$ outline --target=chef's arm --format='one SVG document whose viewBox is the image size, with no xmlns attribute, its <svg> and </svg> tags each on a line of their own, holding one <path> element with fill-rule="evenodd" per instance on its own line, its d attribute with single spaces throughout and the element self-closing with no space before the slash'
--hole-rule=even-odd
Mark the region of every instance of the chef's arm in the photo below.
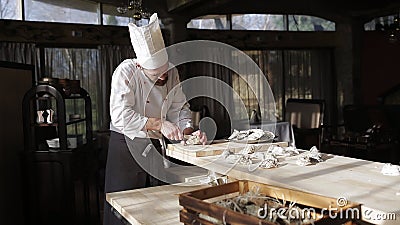
<svg viewBox="0 0 400 225">
<path fill-rule="evenodd" d="M 162 120 L 158 118 L 148 118 L 148 119 L 145 125 L 145 129 L 150 130 L 156 131 L 160 131 L 164 136 L 171 140 L 182 140 L 183 136 L 182 132 L 177 125 L 166 120 Z"/>
<path fill-rule="evenodd" d="M 147 117 L 142 115 L 137 111 L 135 109 L 135 86 L 136 88 L 135 80 L 131 78 L 134 77 L 133 70 L 128 66 L 124 66 L 121 64 L 115 71 L 112 78 L 110 101 L 110 113 L 112 125 L 117 129 L 121 131 L 128 137 L 132 139 L 136 137 L 138 133 L 143 130 L 144 132 L 144 127 L 148 119 Z"/>
</svg>

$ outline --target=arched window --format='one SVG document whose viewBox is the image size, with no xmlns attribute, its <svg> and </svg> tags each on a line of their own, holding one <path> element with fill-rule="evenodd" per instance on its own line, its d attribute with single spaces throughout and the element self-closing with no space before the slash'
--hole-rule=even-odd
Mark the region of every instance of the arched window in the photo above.
<svg viewBox="0 0 400 225">
<path fill-rule="evenodd" d="M 400 29 L 400 25 L 399 16 L 398 14 L 391 14 L 393 15 L 389 15 L 375 18 L 368 22 L 364 24 L 364 30 L 366 31 L 370 31 L 379 30 L 381 31 L 394 29 L 395 31 L 396 27 Z"/>
</svg>

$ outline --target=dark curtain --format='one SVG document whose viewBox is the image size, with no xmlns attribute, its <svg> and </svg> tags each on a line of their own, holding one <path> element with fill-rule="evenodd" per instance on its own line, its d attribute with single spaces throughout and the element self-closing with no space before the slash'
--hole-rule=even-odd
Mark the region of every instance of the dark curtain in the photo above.
<svg viewBox="0 0 400 225">
<path fill-rule="evenodd" d="M 334 107 L 332 104 L 333 92 L 332 65 L 331 50 L 327 49 L 319 49 L 315 50 L 261 50 L 245 51 L 259 66 L 268 80 L 275 99 L 276 107 L 276 116 L 277 120 L 283 120 L 283 114 L 286 100 L 289 98 L 312 99 L 324 99 L 326 103 L 325 120 L 329 122 L 331 117 L 330 113 Z M 233 87 L 242 96 L 246 98 L 245 102 L 248 104 L 249 108 L 254 108 L 257 103 L 248 97 L 249 89 L 235 74 L 232 80 L 234 80 Z"/>
</svg>

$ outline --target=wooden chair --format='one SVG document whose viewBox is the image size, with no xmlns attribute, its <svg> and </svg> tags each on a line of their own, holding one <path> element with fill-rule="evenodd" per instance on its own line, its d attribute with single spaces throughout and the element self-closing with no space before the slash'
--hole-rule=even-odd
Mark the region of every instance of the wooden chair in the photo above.
<svg viewBox="0 0 400 225">
<path fill-rule="evenodd" d="M 291 124 L 293 128 L 295 142 L 295 146 L 300 149 L 309 150 L 312 146 L 316 146 L 320 150 L 323 136 L 323 128 L 322 130 L 325 104 L 325 101 L 318 99 L 298 99 L 290 98 L 286 100 L 285 116 L 285 120 Z"/>
</svg>

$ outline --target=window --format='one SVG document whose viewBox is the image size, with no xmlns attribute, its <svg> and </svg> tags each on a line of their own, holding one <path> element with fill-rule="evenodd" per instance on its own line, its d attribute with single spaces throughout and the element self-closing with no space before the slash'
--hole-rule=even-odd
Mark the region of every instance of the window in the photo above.
<svg viewBox="0 0 400 225">
<path fill-rule="evenodd" d="M 144 18 L 136 21 L 133 17 L 133 11 L 130 10 L 124 14 L 118 13 L 116 6 L 108 4 L 100 4 L 95 1 L 89 0 L 0 0 L 0 19 L 7 19 L 20 20 L 35 21 L 69 23 L 92 24 L 97 24 L 121 26 L 126 26 L 130 23 L 133 22 L 139 26 L 148 24 L 149 18 Z M 21 4 L 24 3 L 25 8 L 23 13 Z M 102 15 L 101 13 L 100 6 L 102 6 Z"/>
<path fill-rule="evenodd" d="M 101 115 L 99 103 L 101 100 L 100 80 L 99 61 L 99 49 L 69 48 L 44 48 L 44 55 L 45 65 L 43 77 L 65 78 L 69 79 L 80 80 L 80 84 L 90 95 L 92 103 L 92 118 L 93 130 L 99 129 L 99 122 Z M 66 104 L 83 104 L 83 101 L 76 100 L 78 101 L 67 101 Z M 79 111 L 77 112 L 67 112 L 67 119 L 69 114 L 77 114 L 84 115 L 84 111 Z M 84 106 L 76 108 L 83 109 Z M 71 106 L 66 108 L 72 108 Z"/>
<path fill-rule="evenodd" d="M 284 18 L 283 15 L 260 14 L 236 14 L 232 15 L 232 30 L 274 30 L 281 31 L 285 30 L 284 22 Z"/>
<path fill-rule="evenodd" d="M 25 20 L 36 21 L 59 22 L 70 23 L 93 24 L 99 24 L 98 9 L 99 4 L 94 2 L 82 0 L 60 0 L 56 1 L 48 0 L 25 0 Z"/>
<path fill-rule="evenodd" d="M 231 14 L 226 15 L 209 15 L 203 16 L 193 19 L 187 24 L 187 28 L 198 29 L 206 29 L 229 30 L 257 30 L 280 31 L 335 31 L 335 24 L 334 22 L 317 17 L 304 15 L 295 15 L 273 14 Z"/>
<path fill-rule="evenodd" d="M 335 23 L 332 22 L 318 17 L 303 15 L 288 15 L 289 29 L 289 31 L 335 31 Z"/>
<path fill-rule="evenodd" d="M 0 0 L 0 19 L 7 19 L 22 20 L 22 16 L 21 3 L 20 1 L 12 0 Z"/>
<path fill-rule="evenodd" d="M 187 28 L 204 29 L 211 29 L 224 30 L 228 30 L 230 29 L 229 24 L 227 20 L 226 15 L 206 15 L 208 16 L 204 16 L 193 19 L 187 24 Z"/>
<path fill-rule="evenodd" d="M 397 26 L 400 26 L 400 22 L 399 24 L 398 19 L 400 16 L 400 15 L 394 14 L 392 15 L 391 15 L 380 17 L 375 18 L 372 20 L 364 24 L 364 29 L 365 31 L 384 30 L 390 30 L 391 28 L 391 26 L 396 26 L 396 22 L 395 21 L 397 17 Z"/>
</svg>

